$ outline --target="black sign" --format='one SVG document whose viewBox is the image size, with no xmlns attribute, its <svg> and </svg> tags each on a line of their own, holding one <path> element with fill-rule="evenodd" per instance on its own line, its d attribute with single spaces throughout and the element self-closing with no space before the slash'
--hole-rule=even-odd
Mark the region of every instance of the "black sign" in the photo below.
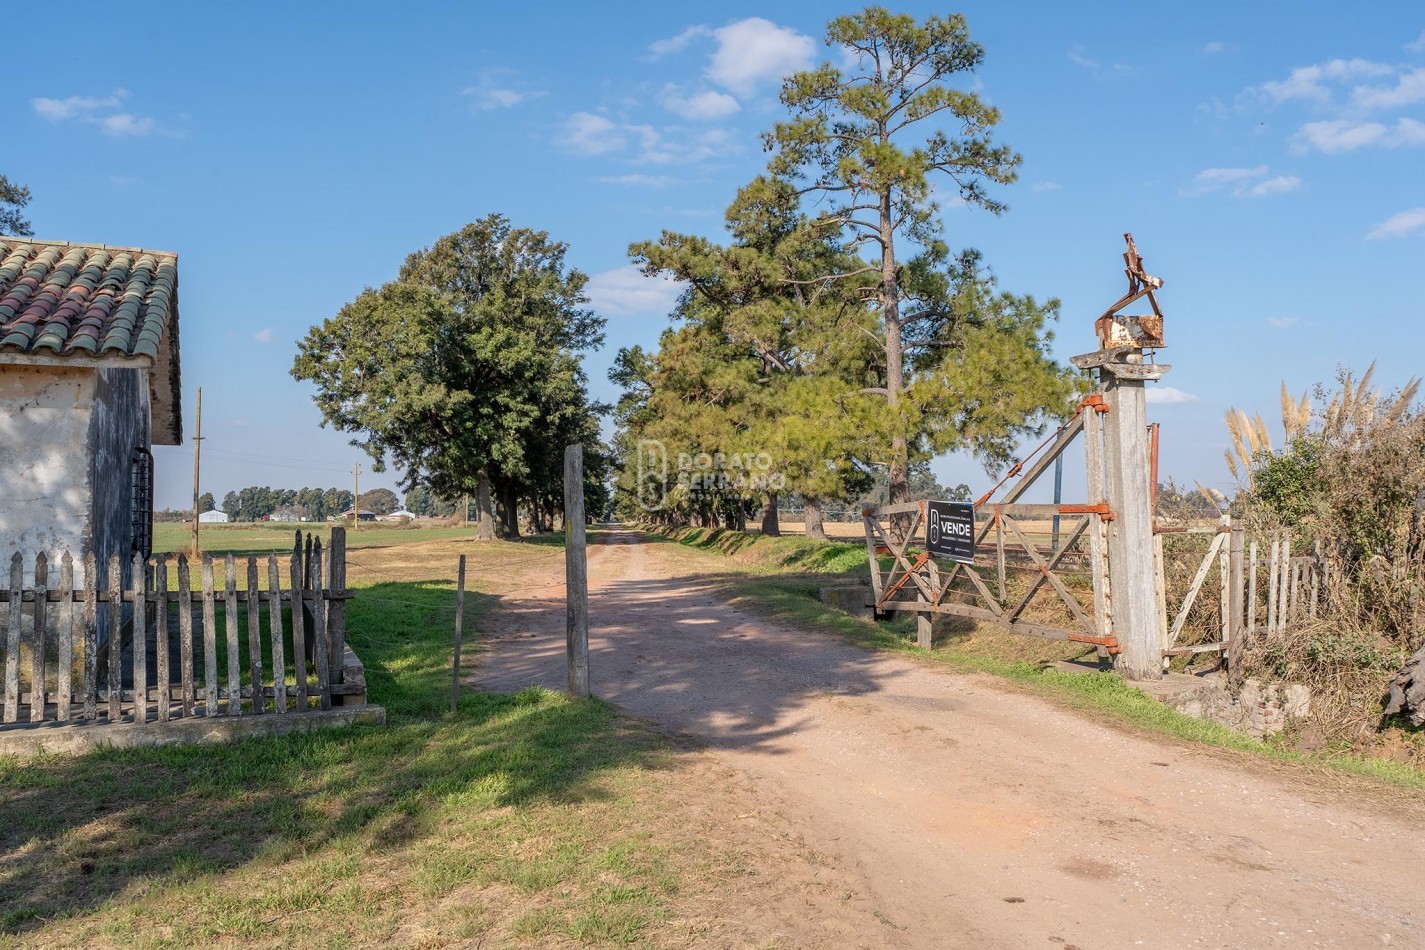
<svg viewBox="0 0 1425 950">
<path fill-rule="evenodd" d="M 926 537 L 927 549 L 932 556 L 944 558 L 962 563 L 973 564 L 975 548 L 975 521 L 973 504 L 960 502 L 928 501 L 926 513 Z"/>
</svg>

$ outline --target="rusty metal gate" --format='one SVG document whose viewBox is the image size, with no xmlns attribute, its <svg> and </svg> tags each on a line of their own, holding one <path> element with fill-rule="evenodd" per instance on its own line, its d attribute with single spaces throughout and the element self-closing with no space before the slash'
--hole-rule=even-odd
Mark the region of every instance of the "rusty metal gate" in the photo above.
<svg viewBox="0 0 1425 950">
<path fill-rule="evenodd" d="M 935 615 L 949 615 L 993 623 L 1017 634 L 1096 645 L 1104 655 L 1120 652 L 1113 633 L 1108 556 L 1108 528 L 1113 515 L 1104 499 L 1102 414 L 1108 410 L 1102 395 L 1094 392 L 1080 403 L 1071 418 L 975 503 L 975 551 L 993 551 L 994 563 L 955 564 L 942 568 L 924 547 L 925 500 L 862 510 L 876 612 L 909 611 L 919 614 L 921 646 L 930 646 L 930 619 Z M 1026 504 L 1017 502 L 1082 435 L 1090 502 L 1073 504 Z"/>
</svg>

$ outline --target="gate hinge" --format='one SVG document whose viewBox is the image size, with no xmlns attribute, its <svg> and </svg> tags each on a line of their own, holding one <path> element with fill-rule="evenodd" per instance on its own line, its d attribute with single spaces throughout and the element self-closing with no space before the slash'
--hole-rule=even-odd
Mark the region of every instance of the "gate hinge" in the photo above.
<svg viewBox="0 0 1425 950">
<path fill-rule="evenodd" d="M 1114 514 L 1108 505 L 1104 503 L 1095 505 L 1083 504 L 1061 504 L 1058 509 L 1061 514 L 1097 514 L 1104 521 L 1110 521 L 1114 519 Z"/>
<path fill-rule="evenodd" d="M 1090 408 L 1099 413 L 1108 413 L 1109 407 L 1101 393 L 1091 393 L 1083 398 L 1080 405 L 1080 409 Z"/>
</svg>

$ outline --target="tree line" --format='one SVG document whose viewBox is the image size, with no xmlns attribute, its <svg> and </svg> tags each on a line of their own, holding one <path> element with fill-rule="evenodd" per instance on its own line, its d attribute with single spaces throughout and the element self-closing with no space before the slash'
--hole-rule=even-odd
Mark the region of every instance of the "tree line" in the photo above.
<svg viewBox="0 0 1425 950">
<path fill-rule="evenodd" d="M 827 64 L 786 78 L 780 97 L 789 114 L 762 137 L 770 156 L 765 172 L 739 190 L 726 212 L 726 242 L 670 231 L 628 249 L 646 275 L 677 278 L 685 288 L 654 353 L 637 346 L 620 350 L 609 378 L 624 390 L 617 406 L 618 509 L 627 516 L 741 526 L 749 510 L 763 508 L 763 531 L 775 534 L 778 493 L 795 493 L 805 506 L 808 534 L 819 537 L 822 510 L 862 496 L 882 477 L 890 503 L 911 500 L 913 471 L 941 452 L 968 449 L 993 470 L 1009 464 L 1018 443 L 1069 411 L 1085 377 L 1053 360 L 1049 346 L 1060 303 L 1001 291 L 978 250 L 950 250 L 937 195 L 1001 215 L 1007 207 L 990 189 L 1015 182 L 1021 156 L 992 137 L 1001 115 L 964 83 L 985 55 L 958 14 L 918 21 L 875 7 L 830 21 L 825 39 L 844 65 Z"/>
</svg>

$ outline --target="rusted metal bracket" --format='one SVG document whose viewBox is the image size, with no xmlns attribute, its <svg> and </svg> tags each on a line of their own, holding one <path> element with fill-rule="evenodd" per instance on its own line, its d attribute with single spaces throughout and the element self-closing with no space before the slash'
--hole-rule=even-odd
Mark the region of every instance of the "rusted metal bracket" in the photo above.
<svg viewBox="0 0 1425 950">
<path fill-rule="evenodd" d="M 1096 514 L 1104 521 L 1111 521 L 1114 517 L 1114 513 L 1106 503 L 1098 504 L 1063 504 L 1059 505 L 1060 514 Z"/>
</svg>

